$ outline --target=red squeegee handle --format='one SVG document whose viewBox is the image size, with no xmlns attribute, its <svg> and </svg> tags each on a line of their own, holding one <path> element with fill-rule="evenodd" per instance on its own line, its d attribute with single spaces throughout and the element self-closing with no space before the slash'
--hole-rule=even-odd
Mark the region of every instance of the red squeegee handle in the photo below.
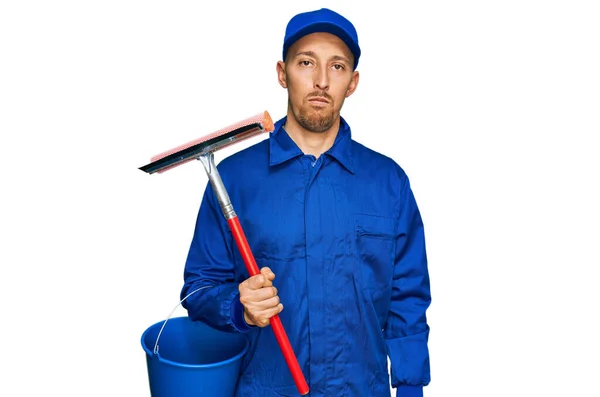
<svg viewBox="0 0 600 397">
<path fill-rule="evenodd" d="M 277 314 L 270 318 L 270 323 L 296 385 L 298 390 L 301 395 L 305 395 L 309 393 L 309 388 L 303 374 L 280 319 Z M 227 221 L 232 232 L 233 236 L 250 276 L 256 275 L 260 273 L 259 269 L 257 265 L 237 216 L 235 216 Z"/>
</svg>

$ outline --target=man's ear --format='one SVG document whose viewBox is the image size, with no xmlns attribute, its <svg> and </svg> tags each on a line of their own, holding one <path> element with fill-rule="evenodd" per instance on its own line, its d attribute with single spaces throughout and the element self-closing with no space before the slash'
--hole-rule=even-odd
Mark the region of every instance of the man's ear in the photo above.
<svg viewBox="0 0 600 397">
<path fill-rule="evenodd" d="M 347 98 L 354 93 L 358 85 L 359 79 L 359 73 L 358 71 L 354 71 L 345 96 Z"/>
<path fill-rule="evenodd" d="M 285 62 L 281 61 L 278 61 L 276 67 L 278 77 L 278 81 L 280 85 L 284 88 L 287 88 L 286 74 L 285 69 Z"/>
</svg>

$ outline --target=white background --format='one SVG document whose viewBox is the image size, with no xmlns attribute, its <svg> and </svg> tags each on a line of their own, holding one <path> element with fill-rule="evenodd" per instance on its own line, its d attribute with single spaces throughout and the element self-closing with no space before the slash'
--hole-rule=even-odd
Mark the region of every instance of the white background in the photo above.
<svg viewBox="0 0 600 397">
<path fill-rule="evenodd" d="M 355 139 L 394 158 L 409 174 L 426 226 L 433 300 L 429 313 L 432 382 L 425 390 L 426 397 L 537 396 L 599 396 L 600 354 L 598 312 L 599 221 L 600 29 L 597 1 L 451 1 L 402 2 L 390 8 L 381 1 L 226 2 L 121 0 L 117 1 L 5 1 L 0 6 L 0 110 L 1 214 L 0 285 L 2 322 L 0 337 L 3 367 L 0 396 L 149 396 L 145 359 L 139 338 L 147 327 L 164 319 L 178 302 L 183 267 L 206 177 L 198 162 L 155 176 L 138 170 L 153 155 L 268 109 L 274 120 L 285 115 L 287 93 L 276 83 L 275 64 L 280 58 L 285 24 L 294 13 L 328 6 L 349 17 L 358 29 L 362 49 L 360 85 L 341 113 L 351 125 Z M 231 152 L 217 153 L 217 161 Z"/>
</svg>

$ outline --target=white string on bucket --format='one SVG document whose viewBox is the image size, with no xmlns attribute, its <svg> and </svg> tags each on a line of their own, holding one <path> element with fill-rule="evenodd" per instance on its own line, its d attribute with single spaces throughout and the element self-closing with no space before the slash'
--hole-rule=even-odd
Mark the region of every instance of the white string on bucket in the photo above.
<svg viewBox="0 0 600 397">
<path fill-rule="evenodd" d="M 178 308 L 182 303 L 183 301 L 196 292 L 205 288 L 212 287 L 212 285 L 207 285 L 202 287 L 201 287 L 193 291 L 184 297 L 172 310 L 163 324 L 159 332 L 155 343 L 154 350 L 153 349 L 154 354 L 158 354 L 158 343 L 161 335 L 166 324 L 173 314 Z"/>
</svg>

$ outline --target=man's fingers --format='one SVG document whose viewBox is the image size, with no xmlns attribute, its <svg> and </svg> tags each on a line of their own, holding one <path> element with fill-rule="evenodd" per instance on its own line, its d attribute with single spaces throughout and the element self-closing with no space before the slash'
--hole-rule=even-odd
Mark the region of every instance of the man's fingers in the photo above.
<svg viewBox="0 0 600 397">
<path fill-rule="evenodd" d="M 277 295 L 278 291 L 277 291 L 276 287 L 266 287 L 258 289 L 252 290 L 254 289 L 240 287 L 240 301 L 246 306 L 252 305 L 256 305 L 260 304 L 265 301 L 275 297 L 279 299 Z M 261 305 L 261 307 L 266 307 L 268 306 Z"/>
<path fill-rule="evenodd" d="M 249 323 L 262 327 L 269 325 L 269 319 L 283 310 L 283 306 L 280 302 L 277 289 L 272 282 L 276 275 L 267 267 L 263 267 L 258 274 L 247 279 L 239 285 L 240 295 L 240 302 L 245 306 L 244 314 L 246 321 L 250 320 Z"/>
<path fill-rule="evenodd" d="M 283 305 L 280 303 L 277 304 L 277 305 L 271 308 L 264 311 L 264 316 L 270 319 L 272 317 L 280 313 L 283 309 Z"/>
<path fill-rule="evenodd" d="M 269 318 L 278 313 L 283 309 L 283 305 L 280 302 L 279 297 L 275 297 L 261 302 L 253 305 L 253 316 L 257 318 Z"/>
<path fill-rule="evenodd" d="M 277 296 L 273 296 L 275 297 L 272 297 L 257 303 L 256 306 L 264 310 L 271 310 L 269 309 L 276 307 L 280 302 L 280 298 Z"/>
<path fill-rule="evenodd" d="M 275 275 L 269 267 L 263 267 L 260 271 L 260 273 L 249 278 L 247 284 L 249 289 L 257 289 L 265 287 L 269 287 L 273 285 L 272 281 L 275 279 Z"/>
<path fill-rule="evenodd" d="M 269 267 L 264 267 L 260 269 L 260 273 L 264 275 L 269 281 L 273 281 L 275 277 L 275 275 Z"/>
<path fill-rule="evenodd" d="M 247 296 L 248 300 L 256 303 L 264 301 L 277 296 L 277 289 L 274 287 L 265 287 L 260 289 L 247 291 L 247 293 L 243 295 Z"/>
<path fill-rule="evenodd" d="M 280 313 L 283 309 L 283 305 L 280 303 L 276 306 L 266 310 L 262 311 L 260 315 L 256 316 L 256 325 L 260 327 L 264 327 L 270 324 L 270 318 Z"/>
<path fill-rule="evenodd" d="M 262 274 L 257 274 L 257 275 L 250 277 L 247 281 L 247 285 L 249 289 L 257 290 L 264 287 L 268 287 L 272 285 L 272 281 L 268 280 L 266 276 Z"/>
<path fill-rule="evenodd" d="M 267 310 L 279 304 L 280 299 L 277 295 L 273 296 L 272 294 L 265 295 L 263 290 L 257 290 L 252 295 L 248 294 L 249 295 L 240 296 L 240 302 L 249 310 L 254 314 L 258 315 L 259 311 Z M 256 296 L 260 294 L 264 296 Z"/>
</svg>

